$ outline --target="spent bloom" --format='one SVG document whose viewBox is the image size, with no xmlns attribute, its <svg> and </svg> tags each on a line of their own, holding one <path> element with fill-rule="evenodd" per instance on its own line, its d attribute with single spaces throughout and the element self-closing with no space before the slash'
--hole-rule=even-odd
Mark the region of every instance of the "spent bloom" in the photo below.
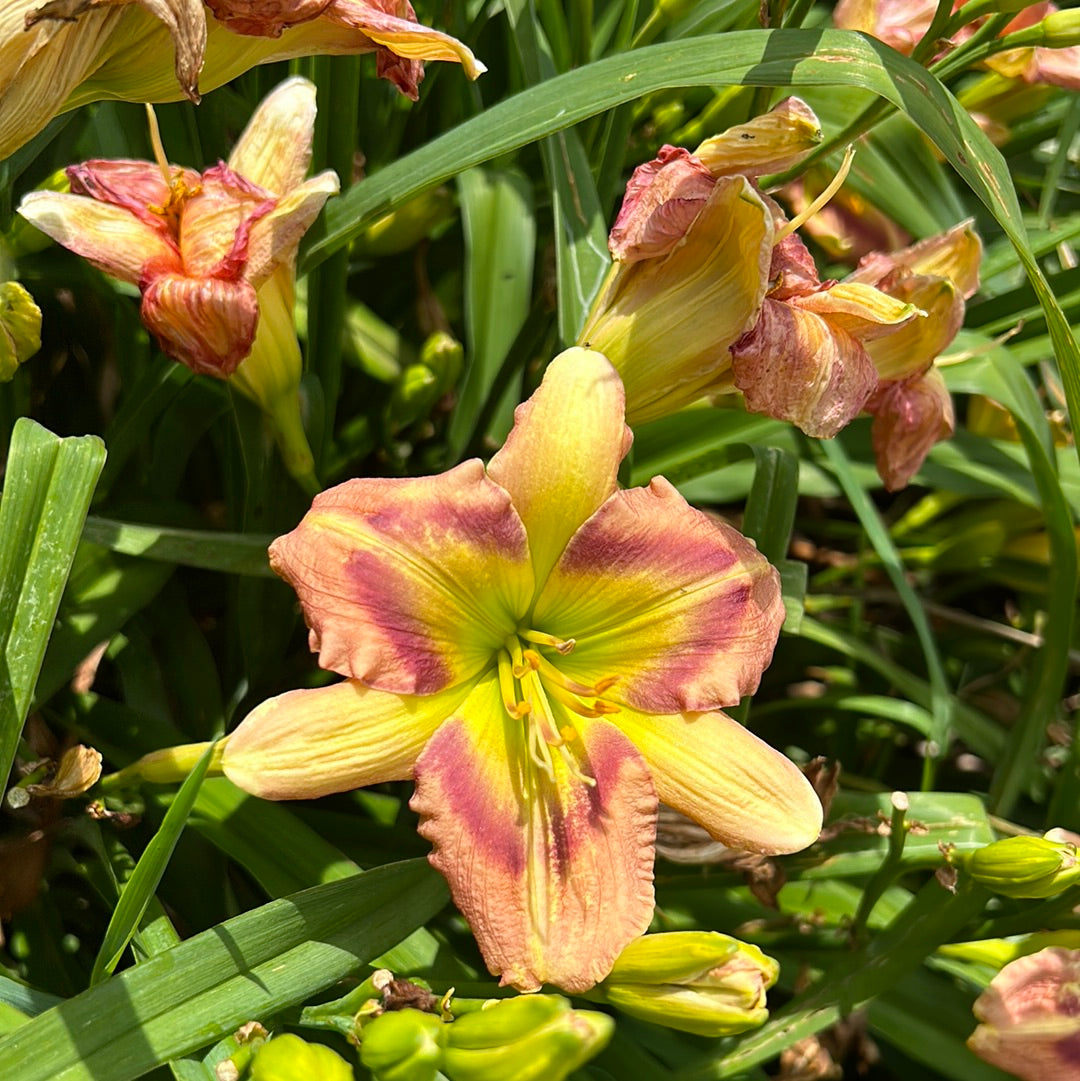
<svg viewBox="0 0 1080 1081">
<path fill-rule="evenodd" d="M 579 992 L 606 976 L 619 952 L 648 926 L 653 912 L 652 864 L 658 799 L 692 817 L 727 845 L 768 853 L 793 852 L 813 842 L 820 829 L 822 807 L 796 766 L 721 711 L 756 689 L 784 618 L 777 575 L 749 540 L 694 509 L 661 477 L 645 488 L 618 490 L 615 474 L 630 442 L 621 381 L 602 354 L 575 348 L 553 360 L 538 391 L 518 409 L 508 441 L 486 467 L 474 459 L 433 478 L 353 480 L 319 495 L 298 528 L 270 546 L 271 564 L 297 591 L 321 666 L 347 677 L 333 686 L 285 693 L 258 706 L 226 740 L 222 769 L 240 788 L 273 799 L 307 798 L 390 780 L 415 779 L 414 809 L 459 908 L 468 919 L 491 971 L 523 991 L 547 982 Z"/>
<path fill-rule="evenodd" d="M 306 80 L 293 77 L 262 101 L 226 163 L 220 162 L 201 173 L 167 165 L 162 151 L 159 162 L 92 160 L 67 169 L 71 192 L 37 191 L 25 196 L 19 212 L 45 233 L 113 277 L 139 287 L 142 319 L 167 355 L 200 373 L 232 380 L 275 420 L 284 448 L 304 442 L 296 400 L 302 365 L 292 321 L 295 262 L 299 241 L 339 182 L 331 170 L 307 180 L 315 118 L 315 87 Z M 295 454 L 304 459 L 303 445 Z"/>
<path fill-rule="evenodd" d="M 956 336 L 964 321 L 965 301 L 978 290 L 982 245 L 969 220 L 899 251 L 870 253 L 845 281 L 869 284 L 898 300 L 915 306 L 923 314 L 891 333 L 866 343 L 866 350 L 875 367 L 878 381 L 864 408 L 873 416 L 872 439 L 878 471 L 889 491 L 903 487 L 918 470 L 934 443 L 953 434 L 955 423 L 951 398 L 935 361 Z"/>
<path fill-rule="evenodd" d="M 840 0 L 833 13 L 834 24 L 843 29 L 862 31 L 879 39 L 905 55 L 910 55 L 929 29 L 938 5 L 934 0 Z M 1080 47 L 1072 37 L 1064 47 L 1031 46 L 1005 50 L 989 57 L 984 63 L 997 74 L 1031 84 L 1042 83 L 1080 90 Z M 1025 5 L 1014 3 L 1003 9 L 1019 12 L 1000 32 L 1001 37 L 1032 28 L 1059 10 L 1054 3 L 1042 2 Z M 941 45 L 947 49 L 966 40 L 983 19 L 976 18 L 963 26 Z M 961 0 L 955 0 L 952 13 L 961 13 L 965 5 Z M 989 11 L 986 4 L 979 6 L 983 12 Z"/>
<path fill-rule="evenodd" d="M 752 177 L 791 165 L 820 141 L 820 127 L 814 113 L 800 100 L 792 97 L 765 114 L 704 141 L 694 153 L 671 146 L 662 147 L 657 158 L 634 170 L 608 241 L 614 264 L 578 340 L 610 357 L 626 387 L 628 423 L 634 425 L 669 414 L 707 394 L 732 390 L 729 348 L 754 321 L 768 287 L 775 228 L 771 203 L 755 186 Z"/>
<path fill-rule="evenodd" d="M 1025 1081 L 1080 1081 L 1080 950 L 1050 947 L 1006 964 L 974 1005 L 975 1018 L 980 1022 L 967 1044 L 979 1057 Z"/>
<path fill-rule="evenodd" d="M 379 74 L 391 80 L 406 96 L 416 99 L 425 59 L 459 61 L 471 79 L 485 70 L 466 46 L 450 36 L 418 23 L 408 0 L 305 0 L 301 4 L 282 1 L 216 0 L 207 6 L 200 0 L 116 0 L 106 5 L 89 0 L 6 0 L 0 8 L 0 158 L 6 157 L 44 128 L 54 115 L 93 101 L 105 99 L 164 102 L 186 97 L 193 100 L 259 64 L 309 55 L 375 53 Z"/>
</svg>

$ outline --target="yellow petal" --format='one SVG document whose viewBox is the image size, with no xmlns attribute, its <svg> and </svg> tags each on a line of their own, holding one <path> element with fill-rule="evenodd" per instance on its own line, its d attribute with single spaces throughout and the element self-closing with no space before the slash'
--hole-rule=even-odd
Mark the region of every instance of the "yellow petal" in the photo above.
<svg viewBox="0 0 1080 1081">
<path fill-rule="evenodd" d="M 157 230 L 144 223 L 128 210 L 81 196 L 43 191 L 30 193 L 23 198 L 18 211 L 21 215 L 60 244 L 84 258 L 109 275 L 132 284 L 140 284 L 148 263 L 161 270 L 182 269 L 177 249 Z"/>
<path fill-rule="evenodd" d="M 316 88 L 310 81 L 301 77 L 293 77 L 280 84 L 260 103 L 230 154 L 229 165 L 239 175 L 278 196 L 286 195 L 302 182 L 310 165 L 316 112 Z"/>
<path fill-rule="evenodd" d="M 694 152 L 694 157 L 703 163 L 715 177 L 740 173 L 751 177 L 783 171 L 799 161 L 822 140 L 820 122 L 810 107 L 798 97 L 788 97 L 768 112 L 703 141 Z"/>
<path fill-rule="evenodd" d="M 615 490 L 618 467 L 632 440 L 623 418 L 623 387 L 611 364 L 598 352 L 574 347 L 557 356 L 548 367 L 540 388 L 516 410 L 514 428 L 488 466 L 488 476 L 510 493 L 513 504 L 526 527 L 537 584 L 543 581 L 572 534 Z"/>
<path fill-rule="evenodd" d="M 863 342 L 891 333 L 897 327 L 909 320 L 923 317 L 916 305 L 867 284 L 845 281 L 791 301 L 804 311 L 812 312 L 828 320 L 829 324 L 844 331 Z"/>
<path fill-rule="evenodd" d="M 427 696 L 405 696 L 370 689 L 350 679 L 328 687 L 291 691 L 267 700 L 254 709 L 226 739 L 222 764 L 225 775 L 243 790 L 266 799 L 311 798 L 393 780 L 410 779 L 416 759 L 437 728 L 450 716 L 470 692 L 468 684 Z"/>
<path fill-rule="evenodd" d="M 630 738 L 649 764 L 660 801 L 690 817 L 727 846 L 768 854 L 780 854 L 802 850 L 817 839 L 822 823 L 822 806 L 812 787 L 795 764 L 722 712 L 668 715 L 646 715 L 625 709 L 609 718 Z"/>
<path fill-rule="evenodd" d="M 552 776 L 546 775 L 529 756 L 522 720 L 511 719 L 503 708 L 496 677 L 483 678 L 453 719 L 440 728 L 418 760 L 412 808 L 421 816 L 420 832 L 435 845 L 430 861 L 448 880 L 454 901 L 466 916 L 490 970 L 521 991 L 532 991 L 549 982 L 571 992 L 585 991 L 607 974 L 619 952 L 649 925 L 653 908 L 652 869 L 656 798 L 645 764 L 630 742 L 608 723 L 592 722 L 560 753 L 552 753 Z"/>
</svg>

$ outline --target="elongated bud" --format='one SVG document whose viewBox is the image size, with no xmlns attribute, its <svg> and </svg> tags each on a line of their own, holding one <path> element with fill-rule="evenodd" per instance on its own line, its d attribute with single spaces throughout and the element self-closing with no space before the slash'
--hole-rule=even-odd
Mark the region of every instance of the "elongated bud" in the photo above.
<svg viewBox="0 0 1080 1081">
<path fill-rule="evenodd" d="M 436 1015 L 409 1008 L 384 1013 L 364 1025 L 360 1056 L 362 1062 L 371 1072 L 376 1081 L 433 1081 L 439 1075 L 444 1047 L 450 1027 Z"/>
<path fill-rule="evenodd" d="M 352 252 L 357 255 L 378 257 L 396 254 L 411 249 L 454 216 L 454 199 L 448 188 L 437 188 L 413 199 L 368 225 L 352 243 Z"/>
<path fill-rule="evenodd" d="M 635 1017 L 675 1029 L 712 1037 L 731 1035 L 759 1026 L 767 1019 L 766 990 L 776 982 L 779 966 L 756 947 L 717 932 L 690 931 L 647 935 L 632 942 L 617 959 L 610 974 L 598 989 L 604 1000 Z"/>
<path fill-rule="evenodd" d="M 0 282 L 0 382 L 5 382 L 13 378 L 20 365 L 40 349 L 41 312 L 30 293 L 17 281 Z"/>
<path fill-rule="evenodd" d="M 558 996 L 530 995 L 495 1002 L 487 1008 L 461 1017 L 450 1026 L 443 1061 L 444 1073 L 454 1081 L 560 1081 L 600 1051 L 611 1037 L 615 1024 L 609 1016 L 592 1011 L 573 1010 L 567 1000 Z"/>
<path fill-rule="evenodd" d="M 1015 898 L 1044 898 L 1058 893 L 1080 880 L 1080 866 L 1075 845 L 1036 837 L 1014 837 L 1001 840 L 962 856 L 957 861 L 975 881 L 1002 895 Z"/>
<path fill-rule="evenodd" d="M 262 1045 L 253 1059 L 250 1074 L 251 1081 L 310 1081 L 316 1077 L 321 1081 L 352 1081 L 353 1071 L 347 1062 L 332 1050 L 322 1045 L 308 1043 L 296 1035 L 286 1034 L 274 1038 Z"/>
<path fill-rule="evenodd" d="M 1080 44 L 1080 8 L 1052 12 L 1033 25 L 1010 34 L 1002 39 L 1002 44 L 1011 47 L 1043 47 L 1055 49 L 1066 48 Z"/>
</svg>

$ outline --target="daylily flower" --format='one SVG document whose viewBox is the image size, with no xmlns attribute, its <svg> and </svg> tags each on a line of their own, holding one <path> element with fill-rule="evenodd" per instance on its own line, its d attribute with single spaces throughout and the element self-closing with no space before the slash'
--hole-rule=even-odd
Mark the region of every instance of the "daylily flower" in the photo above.
<svg viewBox="0 0 1080 1081">
<path fill-rule="evenodd" d="M 834 24 L 839 28 L 861 31 L 877 38 L 905 55 L 910 55 L 929 29 L 938 4 L 933 0 L 840 0 L 833 13 Z M 1046 83 L 1070 89 L 1080 89 L 1080 47 L 1072 40 L 1064 47 L 1035 46 L 1006 50 L 984 60 L 986 67 L 1003 76 L 1031 84 Z M 1030 28 L 1059 11 L 1056 4 L 1044 2 L 1026 5 L 1000 32 L 1000 38 Z M 976 18 L 958 31 L 947 41 L 941 54 L 969 38 L 983 19 Z M 963 0 L 954 0 L 953 13 L 959 12 L 964 6 Z M 1015 11 L 1022 5 L 1013 3 L 1011 10 Z"/>
<path fill-rule="evenodd" d="M 865 407 L 874 418 L 872 436 L 878 471 L 890 491 L 903 487 L 918 470 L 935 442 L 951 435 L 956 424 L 950 395 L 934 362 L 956 336 L 964 321 L 965 302 L 978 288 L 982 245 L 969 220 L 943 233 L 892 253 L 874 253 L 864 258 L 847 282 L 873 285 L 893 297 L 916 306 L 923 314 L 889 335 L 866 343 L 866 350 L 875 366 L 879 381 Z"/>
<path fill-rule="evenodd" d="M 306 449 L 299 421 L 297 394 L 300 377 L 300 356 L 292 321 L 294 267 L 299 240 L 339 183 L 330 170 L 304 181 L 310 160 L 315 114 L 315 87 L 305 79 L 295 78 L 282 84 L 260 104 L 229 158 L 201 173 L 160 163 L 136 161 L 90 161 L 67 169 L 72 192 L 34 192 L 24 197 L 19 213 L 47 234 L 115 278 L 137 285 L 142 295 L 141 315 L 164 352 L 197 372 L 223 378 L 230 377 L 276 421 L 285 447 L 293 446 L 301 469 Z"/>
<path fill-rule="evenodd" d="M 694 153 L 664 145 L 656 159 L 635 169 L 608 242 L 615 263 L 580 336 L 579 343 L 598 349 L 611 359 L 626 386 L 628 422 L 634 425 L 667 415 L 707 394 L 732 390 L 729 348 L 755 319 L 767 289 L 775 228 L 771 202 L 754 186 L 752 177 L 789 166 L 820 141 L 820 127 L 812 111 L 801 101 L 791 97 L 766 114 L 703 142 Z"/>
<path fill-rule="evenodd" d="M 408 0 L 306 0 L 302 3 L 216 0 L 209 15 L 202 0 L 121 0 L 103 5 L 92 0 L 6 0 L 0 7 L 0 158 L 7 156 L 36 134 L 57 114 L 90 102 L 105 99 L 160 102 L 199 97 L 257 65 L 306 55 L 377 53 L 378 74 L 391 80 L 406 96 L 416 99 L 425 59 L 459 61 L 471 79 L 485 70 L 468 48 L 454 38 L 418 23 Z"/>
<path fill-rule="evenodd" d="M 665 480 L 625 492 L 616 487 L 617 466 L 629 447 L 622 383 L 603 355 L 575 347 L 553 360 L 538 391 L 516 413 L 514 429 L 486 469 L 475 459 L 433 478 L 353 480 L 319 495 L 298 528 L 270 546 L 271 565 L 296 588 L 321 666 L 347 677 L 330 687 L 290 692 L 263 703 L 227 738 L 222 765 L 226 775 L 250 793 L 274 799 L 306 798 L 413 776 L 420 828 L 493 973 L 524 991 L 549 983 L 580 992 L 606 976 L 621 948 L 644 931 L 653 914 L 652 861 L 658 799 L 689 815 L 727 845 L 768 853 L 801 850 L 819 834 L 822 807 L 797 767 L 721 711 L 756 689 L 783 620 L 778 576 L 752 544 L 734 530 L 692 509 Z"/>
<path fill-rule="evenodd" d="M 773 250 L 770 275 L 773 282 L 754 325 L 730 348 L 735 386 L 743 392 L 747 409 L 794 423 L 807 434 L 820 438 L 833 437 L 862 411 L 878 382 L 878 374 L 867 350 L 871 341 L 893 332 L 918 314 L 918 308 L 859 281 L 820 282 L 814 262 L 802 241 L 793 232 L 782 239 Z"/>
<path fill-rule="evenodd" d="M 981 1023 L 968 1041 L 968 1046 L 979 1057 L 1025 1081 L 1080 1081 L 1080 950 L 1051 947 L 1006 964 L 973 1006 L 975 1015 Z"/>
</svg>

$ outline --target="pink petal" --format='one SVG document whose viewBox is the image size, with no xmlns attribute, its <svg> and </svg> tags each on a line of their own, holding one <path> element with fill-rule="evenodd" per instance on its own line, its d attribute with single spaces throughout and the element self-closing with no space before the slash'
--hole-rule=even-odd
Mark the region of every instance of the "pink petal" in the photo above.
<svg viewBox="0 0 1080 1081">
<path fill-rule="evenodd" d="M 72 193 L 86 196 L 127 210 L 170 241 L 175 241 L 174 230 L 168 217 L 162 212 L 169 202 L 171 191 L 156 163 L 130 160 L 92 160 L 66 168 Z M 200 184 L 199 174 L 193 170 L 175 168 L 172 175 L 184 191 L 194 191 Z"/>
<path fill-rule="evenodd" d="M 203 173 L 200 192 L 185 201 L 181 212 L 180 245 L 186 273 L 192 277 L 211 277 L 235 280 L 243 274 L 247 260 L 250 233 L 256 222 L 270 213 L 277 203 L 274 196 L 234 172 L 222 163 Z"/>
<path fill-rule="evenodd" d="M 862 410 L 877 381 L 877 371 L 861 343 L 820 316 L 787 303 L 765 299 L 757 324 L 732 347 L 732 363 L 736 387 L 743 392 L 748 410 L 793 422 L 811 437 L 826 438 L 834 436 Z"/>
<path fill-rule="evenodd" d="M 486 477 L 480 461 L 472 460 L 434 478 L 352 480 L 318 495 L 298 528 L 270 545 L 271 566 L 297 590 L 309 628 L 311 648 L 318 651 L 320 665 L 380 689 L 401 694 L 430 694 L 475 678 L 487 666 L 528 607 L 533 587 L 526 534 L 506 492 Z"/>
<path fill-rule="evenodd" d="M 416 791 L 410 806 L 421 816 L 420 833 L 435 845 L 429 860 L 448 880 L 454 901 L 466 916 L 490 970 L 521 991 L 533 991 L 548 982 L 573 993 L 586 990 L 607 975 L 618 953 L 649 926 L 653 910 L 652 867 L 657 799 L 646 766 L 630 742 L 613 727 L 600 721 L 583 726 L 566 748 L 579 772 L 595 780 L 592 786 L 572 774 L 562 754 L 553 753 L 554 776 L 550 779 L 528 755 L 522 720 L 512 720 L 503 708 L 496 679 L 486 676 L 455 717 L 440 728 L 416 763 Z"/>
<path fill-rule="evenodd" d="M 141 313 L 144 324 L 155 336 L 163 352 L 198 373 L 224 378 L 231 374 L 251 350 L 258 320 L 258 307 L 255 290 L 245 281 L 228 281 L 211 278 L 200 279 L 168 273 L 154 276 L 144 285 Z"/>
<path fill-rule="evenodd" d="M 621 207 L 610 234 L 609 247 L 614 258 L 626 264 L 667 254 L 685 235 L 716 183 L 707 168 L 684 149 L 664 145 L 657 158 L 636 168 L 629 180 Z"/>
<path fill-rule="evenodd" d="M 489 477 L 508 491 L 528 533 L 537 584 L 542 582 L 574 532 L 615 490 L 618 467 L 633 439 L 624 422 L 624 391 L 618 375 L 602 353 L 573 347 L 550 362 L 540 388 L 515 411 L 514 427 L 488 466 Z"/>
<path fill-rule="evenodd" d="M 404 696 L 372 690 L 352 680 L 326 687 L 292 691 L 270 699 L 257 706 L 227 738 L 222 766 L 227 777 L 245 791 L 269 800 L 312 798 L 384 782 L 411 778 L 416 759 L 435 731 L 464 700 L 470 689 L 466 684 L 433 696 Z"/>
<path fill-rule="evenodd" d="M 648 712 L 669 713 L 738 704 L 741 697 L 754 692 L 770 659 L 784 616 L 777 573 L 751 543 L 735 530 L 693 509 L 665 479 L 655 478 L 649 487 L 617 492 L 576 532 L 537 602 L 533 622 L 536 629 L 577 644 L 571 653 L 558 659 L 558 668 L 586 686 L 611 675 L 619 677 L 609 696 Z"/>
<path fill-rule="evenodd" d="M 872 439 L 878 472 L 890 492 L 905 486 L 919 469 L 934 444 L 954 433 L 955 420 L 951 397 L 938 370 L 932 367 L 925 373 L 909 379 L 881 385 L 868 402 L 867 408 L 873 414 Z"/>
<path fill-rule="evenodd" d="M 649 764 L 660 801 L 690 817 L 726 846 L 767 854 L 780 854 L 801 850 L 816 841 L 822 824 L 822 807 L 815 792 L 799 769 L 789 760 L 722 712 L 652 716 L 625 709 L 609 717 L 634 744 Z"/>
</svg>

